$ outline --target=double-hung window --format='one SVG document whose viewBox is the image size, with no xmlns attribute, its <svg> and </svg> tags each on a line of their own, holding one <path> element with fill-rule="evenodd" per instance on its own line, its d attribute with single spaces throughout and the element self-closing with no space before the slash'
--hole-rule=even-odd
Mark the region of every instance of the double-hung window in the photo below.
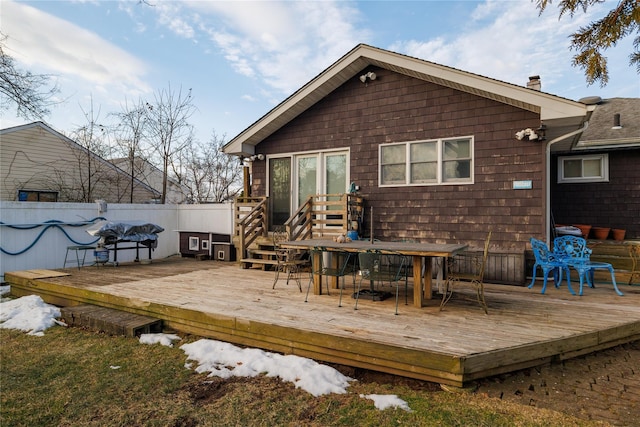
<svg viewBox="0 0 640 427">
<path fill-rule="evenodd" d="M 431 185 L 463 183 L 473 183 L 473 137 L 468 137 L 406 142 L 380 145 L 379 154 L 379 178 L 380 186 Z"/>
</svg>

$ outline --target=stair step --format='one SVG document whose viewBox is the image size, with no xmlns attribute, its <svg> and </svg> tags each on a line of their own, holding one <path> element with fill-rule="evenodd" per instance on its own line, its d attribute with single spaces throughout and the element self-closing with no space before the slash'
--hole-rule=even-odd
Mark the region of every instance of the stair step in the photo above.
<svg viewBox="0 0 640 427">
<path fill-rule="evenodd" d="M 123 335 L 129 337 L 137 337 L 145 333 L 157 333 L 162 332 L 162 322 L 160 319 L 144 316 L 109 308 L 90 305 L 80 305 L 61 308 L 61 316 L 64 322 L 69 326 L 82 327 L 87 327 L 92 330 L 100 332 L 104 332 L 113 335 Z"/>
<path fill-rule="evenodd" d="M 272 250 L 256 249 L 247 249 L 247 252 L 251 255 L 261 255 L 276 256 L 276 252 Z"/>
</svg>

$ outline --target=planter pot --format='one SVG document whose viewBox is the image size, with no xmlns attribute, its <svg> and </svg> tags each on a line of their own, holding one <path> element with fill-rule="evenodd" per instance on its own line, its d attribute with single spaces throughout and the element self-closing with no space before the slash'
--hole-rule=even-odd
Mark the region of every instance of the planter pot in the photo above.
<svg viewBox="0 0 640 427">
<path fill-rule="evenodd" d="M 592 227 L 591 231 L 595 239 L 603 240 L 607 239 L 608 235 L 610 231 L 610 228 L 600 227 Z"/>
<path fill-rule="evenodd" d="M 580 229 L 583 237 L 586 239 L 588 236 L 592 227 L 591 225 L 575 224 L 573 226 Z"/>
<path fill-rule="evenodd" d="M 622 229 L 612 229 L 612 235 L 614 240 L 620 241 L 624 240 L 626 230 Z"/>
</svg>

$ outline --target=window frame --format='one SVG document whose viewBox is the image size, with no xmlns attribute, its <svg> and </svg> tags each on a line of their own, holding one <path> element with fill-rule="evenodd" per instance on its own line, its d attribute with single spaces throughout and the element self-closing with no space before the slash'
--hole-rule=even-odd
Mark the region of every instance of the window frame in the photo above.
<svg viewBox="0 0 640 427">
<path fill-rule="evenodd" d="M 474 139 L 473 134 L 464 136 L 396 142 L 381 144 L 378 147 L 378 187 L 399 187 L 422 186 L 461 185 L 469 185 L 474 183 L 474 169 L 475 162 Z M 444 149 L 446 142 L 458 141 L 466 139 L 469 143 L 469 157 L 464 159 L 469 161 L 469 178 L 463 178 L 446 180 L 444 176 L 444 166 L 447 161 L 444 157 Z M 425 143 L 436 143 L 436 177 L 433 181 L 425 182 L 411 182 L 411 177 L 412 165 L 426 162 L 417 162 L 412 160 L 411 155 L 411 146 L 417 144 L 422 144 Z M 382 156 L 384 148 L 390 146 L 405 146 L 405 152 L 404 167 L 405 165 L 404 183 L 395 182 L 387 184 L 383 183 L 383 160 Z"/>
<path fill-rule="evenodd" d="M 58 202 L 59 198 L 59 191 L 43 190 L 28 190 L 22 189 L 18 191 L 17 200 L 21 202 Z M 45 196 L 44 195 L 48 196 L 56 200 L 42 200 L 41 196 Z M 37 200 L 29 200 L 29 195 L 35 196 Z"/>
<path fill-rule="evenodd" d="M 557 160 L 557 170 L 558 168 L 557 181 L 558 184 L 579 183 L 609 182 L 609 158 L 607 153 L 601 153 L 599 154 L 587 154 L 567 156 L 559 156 Z M 565 177 L 564 173 L 565 169 L 565 161 L 569 160 L 582 160 L 581 177 Z M 584 176 L 584 160 L 593 160 L 598 158 L 600 161 L 601 176 Z"/>
</svg>

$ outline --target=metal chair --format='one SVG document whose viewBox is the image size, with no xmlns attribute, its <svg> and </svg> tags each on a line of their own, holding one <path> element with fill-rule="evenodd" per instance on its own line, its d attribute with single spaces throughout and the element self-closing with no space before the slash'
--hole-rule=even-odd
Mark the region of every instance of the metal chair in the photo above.
<svg viewBox="0 0 640 427">
<path fill-rule="evenodd" d="M 471 272 L 461 272 L 456 266 L 464 259 L 470 256 L 465 254 L 457 255 L 449 259 L 448 264 L 447 278 L 444 287 L 442 300 L 440 306 L 441 311 L 447 303 L 452 297 L 455 287 L 462 282 L 469 282 L 475 287 L 477 300 L 480 305 L 486 314 L 488 314 L 488 309 L 484 295 L 484 274 L 488 257 L 490 240 L 493 232 L 489 231 L 484 244 L 484 249 L 481 257 L 474 256 L 472 261 L 473 267 Z"/>
<path fill-rule="evenodd" d="M 587 247 L 587 240 L 581 237 L 570 235 L 564 235 L 566 236 L 561 236 L 554 239 L 553 252 L 558 256 L 564 260 L 568 260 L 570 262 L 589 262 L 592 251 L 591 249 Z"/>
<path fill-rule="evenodd" d="M 580 283 L 580 287 L 578 295 L 583 295 L 583 287 L 585 280 L 589 287 L 595 287 L 594 278 L 594 271 L 597 269 L 607 269 L 611 274 L 613 286 L 618 295 L 623 295 L 618 288 L 615 279 L 615 273 L 611 264 L 602 262 L 592 262 L 590 258 L 592 251 L 587 245 L 586 239 L 580 237 L 567 235 L 554 239 L 554 254 L 558 256 L 560 260 L 568 266 L 574 268 L 578 273 Z M 569 271 L 567 268 L 567 283 L 570 283 L 570 278 Z M 555 285 L 559 287 L 559 280 Z"/>
<path fill-rule="evenodd" d="M 640 280 L 640 244 L 631 244 L 629 247 L 629 255 L 631 259 L 632 263 L 632 267 L 630 275 L 628 284 L 631 285 L 633 284 L 633 279 L 637 276 Z"/>
<path fill-rule="evenodd" d="M 352 275 L 354 288 L 355 286 L 355 274 L 356 270 L 355 265 L 356 256 L 349 252 L 327 252 L 326 249 L 321 247 L 315 247 L 310 251 L 311 265 L 311 272 L 304 302 L 308 302 L 309 291 L 314 279 L 315 274 L 328 277 L 335 277 L 338 282 L 338 286 L 340 289 L 340 295 L 339 306 L 341 307 L 342 296 L 344 285 L 344 278 L 348 275 Z M 331 258 L 325 263 L 324 255 L 327 253 L 331 254 L 326 258 Z M 327 287 L 327 294 L 330 295 L 329 288 L 329 281 L 326 279 Z M 339 282 L 342 277 L 342 283 Z"/>
<path fill-rule="evenodd" d="M 281 248 L 279 243 L 288 240 L 288 233 L 278 230 L 273 233 L 273 245 L 275 253 L 276 263 L 275 268 L 275 276 L 272 289 L 274 289 L 280 277 L 280 273 L 287 272 L 287 278 L 286 282 L 287 286 L 292 277 L 296 282 L 301 293 L 300 270 L 309 265 L 308 254 L 307 252 L 294 249 Z"/>
<path fill-rule="evenodd" d="M 358 255 L 358 260 L 360 275 L 360 279 L 357 290 L 354 295 L 356 302 L 353 309 L 358 310 L 358 303 L 361 295 L 366 292 L 368 299 L 375 300 L 385 300 L 389 293 L 375 289 L 375 283 L 388 283 L 396 286 L 395 299 L 395 314 L 398 315 L 399 290 L 400 283 L 404 278 L 405 290 L 405 305 L 408 305 L 408 262 L 406 257 L 400 254 L 394 253 L 383 253 L 376 251 L 360 252 Z M 367 279 L 371 284 L 370 289 L 366 290 L 362 290 L 362 282 Z"/>
<path fill-rule="evenodd" d="M 73 246 L 67 246 L 63 266 L 65 269 L 67 263 L 75 264 L 79 270 L 85 264 L 87 251 L 94 251 L 96 248 L 96 246 L 88 245 L 77 245 Z M 69 257 L 69 251 L 75 252 L 75 260 Z M 79 252 L 82 251 L 83 253 L 81 259 Z"/>
<path fill-rule="evenodd" d="M 579 295 L 583 296 L 583 283 L 586 281 L 589 287 L 595 287 L 594 282 L 594 269 L 606 269 L 610 272 L 613 286 L 616 293 L 621 296 L 625 295 L 618 289 L 616 281 L 614 269 L 610 263 L 598 262 L 589 262 L 570 264 L 578 271 L 580 282 Z"/>
<path fill-rule="evenodd" d="M 568 288 L 571 294 L 575 295 L 575 293 L 571 287 L 569 277 L 569 266 L 557 255 L 550 251 L 546 244 L 544 242 L 532 237 L 530 241 L 535 258 L 535 263 L 533 267 L 533 276 L 531 284 L 527 287 L 530 289 L 535 285 L 536 275 L 537 268 L 540 267 L 543 272 L 543 286 L 541 292 L 543 295 L 545 292 L 549 273 L 553 271 L 555 284 L 557 288 L 562 280 L 562 274 L 563 270 L 566 272 Z"/>
</svg>

